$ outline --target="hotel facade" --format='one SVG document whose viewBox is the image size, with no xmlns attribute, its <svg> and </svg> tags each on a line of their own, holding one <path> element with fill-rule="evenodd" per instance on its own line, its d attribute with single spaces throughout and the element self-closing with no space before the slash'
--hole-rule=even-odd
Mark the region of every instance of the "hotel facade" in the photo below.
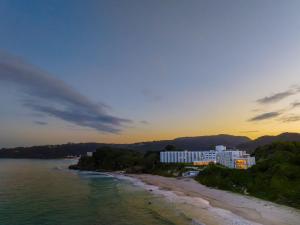
<svg viewBox="0 0 300 225">
<path fill-rule="evenodd" d="M 160 162 L 165 163 L 192 163 L 196 161 L 215 161 L 216 159 L 216 152 L 212 150 L 210 151 L 172 151 L 160 152 Z"/>
<path fill-rule="evenodd" d="M 226 146 L 219 145 L 215 147 L 215 150 L 201 151 L 166 151 L 160 152 L 160 163 L 192 163 L 196 166 L 200 166 L 207 165 L 211 163 L 218 163 L 227 167 L 231 168 L 242 169 L 246 169 L 254 165 L 255 165 L 255 158 L 251 156 L 244 151 L 236 150 L 226 150 Z"/>
</svg>

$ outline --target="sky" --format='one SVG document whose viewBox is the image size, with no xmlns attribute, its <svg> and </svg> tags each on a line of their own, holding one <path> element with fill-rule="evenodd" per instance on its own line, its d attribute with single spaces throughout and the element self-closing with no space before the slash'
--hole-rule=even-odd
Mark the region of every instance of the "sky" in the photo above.
<svg viewBox="0 0 300 225">
<path fill-rule="evenodd" d="M 283 132 L 300 132 L 300 1 L 255 0 L 251 1 L 193 0 L 186 1 L 166 0 L 115 0 L 111 1 L 91 0 L 56 0 L 32 1 L 0 0 L 0 147 L 27 146 L 33 145 L 87 142 L 128 143 L 152 140 L 171 139 L 178 137 L 223 134 L 230 134 L 254 138 L 264 135 L 276 135 Z"/>
</svg>

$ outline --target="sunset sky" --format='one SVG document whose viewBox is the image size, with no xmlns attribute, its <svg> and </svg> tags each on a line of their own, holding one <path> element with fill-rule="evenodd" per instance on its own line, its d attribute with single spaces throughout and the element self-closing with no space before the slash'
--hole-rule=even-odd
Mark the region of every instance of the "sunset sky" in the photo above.
<svg viewBox="0 0 300 225">
<path fill-rule="evenodd" d="M 124 143 L 174 138 L 184 136 L 195 136 L 225 133 L 253 138 L 264 135 L 274 135 L 283 132 L 300 132 L 300 1 L 270 1 L 266 0 L 238 1 L 191 0 L 187 1 L 164 0 L 136 1 L 123 0 L 103 1 L 82 0 L 32 1 L 0 0 L 0 147 L 23 146 L 42 144 L 55 144 L 71 142 L 105 142 Z"/>
</svg>

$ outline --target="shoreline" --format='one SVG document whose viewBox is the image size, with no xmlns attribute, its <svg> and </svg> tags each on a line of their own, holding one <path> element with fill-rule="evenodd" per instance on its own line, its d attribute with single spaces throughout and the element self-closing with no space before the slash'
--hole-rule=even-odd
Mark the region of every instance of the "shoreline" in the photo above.
<svg viewBox="0 0 300 225">
<path fill-rule="evenodd" d="M 117 177 L 131 180 L 134 184 L 142 187 L 147 190 L 164 197 L 167 200 L 174 204 L 174 207 L 193 218 L 193 224 L 218 225 L 257 225 L 261 224 L 266 225 L 295 225 L 299 224 L 300 218 L 300 210 L 286 206 L 280 205 L 253 197 L 207 187 L 190 178 L 172 178 L 146 174 L 127 174 L 109 173 Z"/>
</svg>

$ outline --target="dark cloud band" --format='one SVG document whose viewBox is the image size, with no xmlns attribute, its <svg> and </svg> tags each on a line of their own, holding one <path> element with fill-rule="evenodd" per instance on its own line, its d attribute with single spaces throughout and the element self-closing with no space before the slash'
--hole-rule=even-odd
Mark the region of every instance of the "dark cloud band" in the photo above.
<svg viewBox="0 0 300 225">
<path fill-rule="evenodd" d="M 263 98 L 257 100 L 258 103 L 263 104 L 275 103 L 290 96 L 294 95 L 298 93 L 300 93 L 300 89 L 299 87 L 295 87 L 286 91 L 273 94 L 274 95 L 267 96 Z"/>
<path fill-rule="evenodd" d="M 23 100 L 23 105 L 28 108 L 32 109 L 34 111 L 58 118 L 77 125 L 92 128 L 102 132 L 117 133 L 121 131 L 127 123 L 131 123 L 131 120 L 121 118 L 110 115 L 107 111 L 108 107 L 104 104 L 97 104 L 81 94 L 76 90 L 61 80 L 54 78 L 46 72 L 31 65 L 18 58 L 0 52 L 0 80 L 9 82 L 18 87 L 27 96 Z"/>
<path fill-rule="evenodd" d="M 43 126 L 43 125 L 47 125 L 49 123 L 42 121 L 34 121 L 35 124 Z"/>
<path fill-rule="evenodd" d="M 287 123 L 294 122 L 299 122 L 300 120 L 300 115 L 289 115 L 285 116 L 281 118 L 280 117 L 280 121 Z"/>
<path fill-rule="evenodd" d="M 261 114 L 260 114 L 248 120 L 252 122 L 256 121 L 260 121 L 274 118 L 279 116 L 280 114 L 281 116 L 281 112 L 269 112 Z"/>
</svg>

